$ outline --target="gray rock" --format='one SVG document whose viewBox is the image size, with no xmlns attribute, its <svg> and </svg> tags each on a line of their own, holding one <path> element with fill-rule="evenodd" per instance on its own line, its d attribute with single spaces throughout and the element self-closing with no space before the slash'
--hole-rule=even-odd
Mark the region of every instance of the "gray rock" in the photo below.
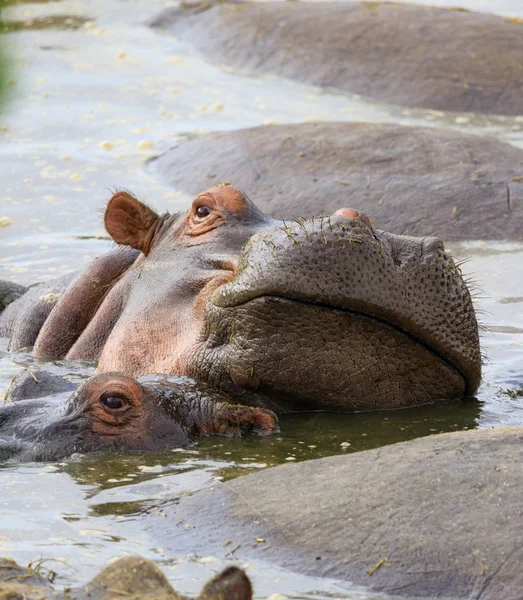
<svg viewBox="0 0 523 600">
<path fill-rule="evenodd" d="M 234 555 L 237 559 L 257 557 L 307 574 L 333 577 L 404 597 L 444 597 L 489 600 L 520 600 L 523 587 L 523 506 L 523 428 L 505 428 L 437 435 L 374 450 L 281 466 L 215 485 L 209 489 L 179 500 L 179 504 L 162 508 L 166 515 L 153 517 L 152 529 L 161 537 L 163 547 L 198 551 L 198 547 L 221 556 L 230 550 L 223 542 L 232 537 L 233 545 L 241 544 Z"/>
<path fill-rule="evenodd" d="M 472 135 L 429 128 L 410 127 L 387 124 L 351 123 L 311 123 L 263 127 L 211 134 L 179 144 L 151 164 L 153 171 L 175 187 L 195 195 L 216 181 L 228 181 L 245 190 L 265 213 L 278 218 L 331 214 L 340 207 L 352 207 L 362 210 L 374 220 L 377 227 L 400 234 L 435 235 L 446 240 L 481 239 L 523 239 L 523 151 L 510 145 Z"/>
<path fill-rule="evenodd" d="M 246 2 L 198 2 L 167 10 L 152 22 L 153 26 L 164 28 L 195 46 L 214 62 L 252 71 L 274 73 L 327 88 L 336 88 L 396 104 L 444 110 L 517 115 L 523 114 L 523 26 L 518 20 L 462 10 L 378 2 L 315 2 L 307 3 L 285 2 L 250 3 Z"/>
</svg>

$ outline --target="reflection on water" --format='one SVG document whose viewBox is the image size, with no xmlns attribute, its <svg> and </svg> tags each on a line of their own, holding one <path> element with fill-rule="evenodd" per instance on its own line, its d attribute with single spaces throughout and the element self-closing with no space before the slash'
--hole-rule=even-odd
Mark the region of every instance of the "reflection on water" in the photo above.
<svg viewBox="0 0 523 600">
<path fill-rule="evenodd" d="M 203 438 L 195 447 L 175 451 L 185 462 L 188 455 L 199 462 L 217 464 L 217 474 L 226 479 L 267 466 L 274 466 L 289 461 L 298 461 L 372 449 L 381 446 L 437 433 L 477 428 L 482 403 L 472 399 L 460 402 L 448 402 L 406 410 L 350 415 L 319 413 L 284 415 L 280 417 L 281 434 L 268 437 L 253 435 L 240 439 L 231 439 L 216 437 Z M 160 469 L 173 462 L 173 451 L 152 455 L 131 454 L 119 455 L 104 455 L 103 460 L 94 455 L 66 464 L 63 469 L 82 484 L 95 484 L 104 489 L 125 481 L 131 481 L 135 484 L 155 478 L 155 468 Z M 128 479 L 128 473 L 139 468 L 145 459 L 156 467 L 142 472 L 134 479 Z M 96 469 L 92 469 L 93 464 L 98 465 Z"/>
<path fill-rule="evenodd" d="M 66 30 L 70 29 L 75 30 L 83 26 L 88 20 L 87 18 L 65 15 L 54 16 L 35 18 L 31 18 L 19 21 L 13 20 L 6 20 L 0 21 L 0 33 L 9 33 L 22 30 L 29 31 L 33 30 L 52 29 L 56 30 L 59 29 Z"/>
<path fill-rule="evenodd" d="M 379 121 L 457 129 L 491 136 L 523 147 L 523 116 L 514 118 L 448 114 L 438 111 L 405 109 L 369 102 L 356 96 L 336 94 L 270 76 L 249 77 L 206 64 L 176 39 L 147 29 L 143 24 L 171 1 L 144 0 L 63 0 L 59 2 L 9 0 L 4 16 L 11 30 L 2 38 L 10 44 L 10 103 L 0 125 L 2 177 L 0 197 L 0 244 L 0 277 L 28 284 L 76 269 L 111 246 L 102 226 L 101 208 L 114 187 L 130 189 L 161 211 L 185 208 L 189 199 L 183 190 L 171 190 L 146 171 L 146 161 L 183 138 L 212 130 L 223 130 L 275 122 L 298 122 L 316 120 Z M 484 376 L 477 401 L 447 402 L 402 411 L 347 415 L 315 414 L 282 416 L 281 434 L 267 438 L 250 436 L 242 440 L 212 437 L 191 448 L 154 455 L 89 455 L 54 464 L 7 464 L 0 468 L 0 555 L 8 555 L 25 564 L 36 558 L 48 558 L 62 585 L 83 583 L 113 557 L 135 552 L 156 559 L 180 592 L 195 594 L 212 574 L 224 565 L 211 557 L 169 556 L 147 533 L 147 515 L 152 511 L 161 511 L 164 504 L 216 481 L 281 463 L 359 451 L 435 433 L 501 425 L 523 425 L 523 294 L 523 244 L 470 242 L 449 246 L 457 259 L 469 258 L 463 272 L 478 282 L 485 357 Z M 332 581 L 309 579 L 259 563 L 247 565 L 259 598 L 278 592 L 297 598 L 377 598 Z M 25 366 L 46 369 L 79 382 L 93 372 L 93 364 L 38 361 L 28 353 L 7 354 L 5 340 L 0 340 L 0 399 L 14 376 Z M 520 0 L 462 0 L 463 6 L 523 17 Z"/>
</svg>

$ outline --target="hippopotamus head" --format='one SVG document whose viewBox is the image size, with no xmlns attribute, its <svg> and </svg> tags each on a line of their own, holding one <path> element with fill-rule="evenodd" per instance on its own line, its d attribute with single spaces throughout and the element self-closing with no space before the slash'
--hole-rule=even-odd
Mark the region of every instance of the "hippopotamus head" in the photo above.
<svg viewBox="0 0 523 600">
<path fill-rule="evenodd" d="M 224 395 L 186 377 L 158 375 L 149 375 L 138 380 L 118 373 L 105 373 L 92 377 L 71 393 L 76 386 L 50 373 L 24 371 L 15 379 L 8 392 L 5 406 L 0 409 L 0 447 L 4 456 L 27 460 L 57 460 L 78 453 L 98 451 L 156 451 L 190 445 L 201 435 L 219 434 L 233 436 L 252 431 L 268 434 L 278 430 L 277 417 L 269 410 L 232 404 Z"/>
<path fill-rule="evenodd" d="M 461 273 L 439 239 L 399 236 L 375 229 L 368 217 L 354 209 L 341 208 L 329 216 L 281 222 L 265 217 L 242 192 L 229 185 L 218 185 L 199 195 L 186 213 L 158 215 L 125 191 L 113 195 L 105 211 L 105 227 L 116 243 L 134 250 L 118 250 L 93 262 L 59 299 L 36 339 L 35 350 L 38 355 L 98 359 L 98 370 L 120 372 L 136 377 L 155 372 L 186 375 L 208 383 L 243 402 L 268 406 L 276 410 L 324 409 L 350 411 L 402 407 L 473 394 L 479 385 L 481 364 L 477 323 L 469 291 Z"/>
</svg>

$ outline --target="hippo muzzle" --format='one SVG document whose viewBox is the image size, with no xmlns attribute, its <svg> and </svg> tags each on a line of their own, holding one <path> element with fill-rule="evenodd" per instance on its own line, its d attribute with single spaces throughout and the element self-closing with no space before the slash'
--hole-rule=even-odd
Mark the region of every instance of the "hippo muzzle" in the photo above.
<svg viewBox="0 0 523 600">
<path fill-rule="evenodd" d="M 189 372 L 236 396 L 263 397 L 262 403 L 278 410 L 319 409 L 349 411 L 403 407 L 430 402 L 442 398 L 457 398 L 474 393 L 479 384 L 481 372 L 477 323 L 469 292 L 460 272 L 439 239 L 399 236 L 375 230 L 365 215 L 348 213 L 347 208 L 330 217 L 293 221 L 257 233 L 247 242 L 233 280 L 214 291 L 206 305 L 205 327 L 200 352 L 191 358 Z"/>
</svg>

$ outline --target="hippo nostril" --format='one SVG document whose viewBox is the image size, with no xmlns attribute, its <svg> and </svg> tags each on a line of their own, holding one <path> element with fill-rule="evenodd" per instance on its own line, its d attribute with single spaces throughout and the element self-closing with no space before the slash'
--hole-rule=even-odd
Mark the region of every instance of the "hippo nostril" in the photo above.
<svg viewBox="0 0 523 600">
<path fill-rule="evenodd" d="M 370 229 L 374 228 L 369 217 L 364 213 L 355 209 L 349 208 L 341 208 L 336 211 L 333 216 L 339 216 L 350 219 L 357 219 L 359 224 L 362 224 Z"/>
<path fill-rule="evenodd" d="M 422 245 L 422 255 L 429 253 L 437 252 L 445 250 L 444 244 L 442 240 L 438 238 L 434 237 L 424 237 Z"/>
<path fill-rule="evenodd" d="M 357 218 L 361 214 L 360 212 L 354 209 L 350 208 L 342 208 L 337 210 L 334 214 L 336 216 L 342 216 L 348 218 L 352 218 L 350 219 Z"/>
</svg>

